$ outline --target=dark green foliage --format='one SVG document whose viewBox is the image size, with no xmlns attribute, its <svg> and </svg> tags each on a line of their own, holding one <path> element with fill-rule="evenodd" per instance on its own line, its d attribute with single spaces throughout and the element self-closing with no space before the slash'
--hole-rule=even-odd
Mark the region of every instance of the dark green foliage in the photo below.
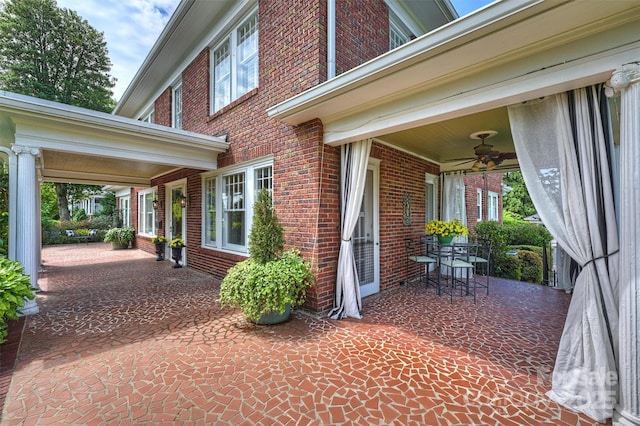
<svg viewBox="0 0 640 426">
<path fill-rule="evenodd" d="M 24 274 L 24 270 L 23 265 L 18 262 L 10 260 L 4 257 L 0 257 L 0 344 L 6 340 L 7 332 L 7 320 L 17 320 L 20 309 L 24 304 L 26 299 L 32 300 L 35 297 L 30 282 L 30 277 Z"/>
<path fill-rule="evenodd" d="M 278 254 L 281 253 L 284 247 L 284 230 L 279 222 L 272 204 L 272 198 L 270 193 L 267 189 L 263 189 L 258 192 L 257 200 L 254 204 L 254 209 L 253 224 L 249 236 L 249 252 L 254 261 L 260 263 L 266 263 L 277 258 Z"/>
<path fill-rule="evenodd" d="M 549 232 L 545 227 L 529 223 L 518 223 L 514 224 L 504 225 L 506 241 L 508 245 L 526 245 L 543 247 L 542 246 L 549 243 L 553 238 Z"/>
<path fill-rule="evenodd" d="M 503 184 L 509 189 L 503 197 L 503 209 L 512 213 L 517 217 L 526 217 L 535 214 L 536 210 L 530 197 L 521 172 L 517 171 L 503 174 Z"/>
<path fill-rule="evenodd" d="M 497 260 L 498 264 L 496 266 L 496 276 L 508 279 L 521 281 L 521 260 L 516 256 L 512 256 L 506 255 L 501 257 Z"/>
<path fill-rule="evenodd" d="M 521 280 L 523 281 L 535 283 L 541 283 L 543 278 L 543 268 L 542 259 L 536 252 L 525 250 L 520 250 L 517 255 L 521 261 Z"/>
<path fill-rule="evenodd" d="M 109 74 L 111 67 L 106 42 L 102 33 L 96 30 L 73 11 L 65 8 L 58 8 L 55 0 L 6 0 L 0 12 L 0 67 L 3 71 L 0 75 L 0 88 L 13 92 L 105 112 L 111 111 L 113 106 L 112 91 L 116 81 Z"/>
<path fill-rule="evenodd" d="M 87 220 L 86 210 L 85 212 L 85 210 L 81 208 L 82 209 L 78 209 L 74 212 L 73 219 L 75 221 L 83 221 Z"/>
<path fill-rule="evenodd" d="M 9 185 L 8 164 L 7 166 L 0 156 L 0 256 L 7 256 L 8 252 L 8 245 L 9 217 L 8 213 L 9 195 L 8 189 Z"/>
<path fill-rule="evenodd" d="M 508 248 L 504 231 L 502 226 L 497 221 L 482 221 L 477 224 L 475 228 L 475 237 L 480 240 L 489 241 L 491 242 L 492 251 L 491 256 L 491 263 L 493 271 L 489 271 L 495 276 L 502 277 L 501 273 L 502 265 L 501 259 L 506 256 L 506 252 Z"/>
</svg>

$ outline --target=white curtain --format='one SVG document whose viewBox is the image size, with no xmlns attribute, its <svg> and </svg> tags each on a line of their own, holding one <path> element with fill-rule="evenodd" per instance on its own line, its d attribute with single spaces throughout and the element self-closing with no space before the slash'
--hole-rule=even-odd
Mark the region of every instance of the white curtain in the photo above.
<svg viewBox="0 0 640 426">
<path fill-rule="evenodd" d="M 365 187 L 367 166 L 372 143 L 369 139 L 344 145 L 341 148 L 341 243 L 339 255 L 335 294 L 334 307 L 329 314 L 329 318 L 338 319 L 349 317 L 360 319 L 361 300 L 358 277 L 353 248 L 352 236 L 358 220 Z"/>
<path fill-rule="evenodd" d="M 466 204 L 465 195 L 464 172 L 453 172 L 455 173 L 445 174 L 443 180 L 443 190 L 441 211 L 443 221 L 449 221 L 457 219 L 466 226 L 467 224 Z M 455 237 L 456 242 L 467 242 L 467 236 Z"/>
<path fill-rule="evenodd" d="M 599 86 L 585 88 L 508 108 L 516 151 L 525 182 L 535 206 L 544 223 L 565 252 L 582 267 L 577 277 L 559 348 L 552 378 L 552 389 L 548 394 L 553 400 L 575 411 L 581 412 L 598 421 L 603 421 L 611 416 L 616 399 L 617 377 L 615 357 L 618 335 L 618 238 L 610 170 L 608 111 L 603 91 Z"/>
</svg>

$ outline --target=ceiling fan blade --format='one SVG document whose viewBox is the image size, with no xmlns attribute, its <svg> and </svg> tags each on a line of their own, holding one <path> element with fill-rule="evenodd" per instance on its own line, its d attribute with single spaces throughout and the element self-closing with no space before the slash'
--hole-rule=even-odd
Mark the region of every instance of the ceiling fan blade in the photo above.
<svg viewBox="0 0 640 426">
<path fill-rule="evenodd" d="M 454 165 L 453 167 L 455 167 L 472 162 L 474 162 L 478 160 L 475 158 L 470 158 L 472 159 L 467 159 L 459 163 Z M 456 160 L 451 160 L 454 161 L 458 161 Z"/>
</svg>

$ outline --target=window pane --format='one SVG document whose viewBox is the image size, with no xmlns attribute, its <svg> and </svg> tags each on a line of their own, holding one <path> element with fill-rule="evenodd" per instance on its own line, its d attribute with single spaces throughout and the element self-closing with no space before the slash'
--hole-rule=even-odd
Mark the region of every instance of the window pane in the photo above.
<svg viewBox="0 0 640 426">
<path fill-rule="evenodd" d="M 174 127 L 178 129 L 182 129 L 182 87 L 180 86 L 174 90 Z"/>
<path fill-rule="evenodd" d="M 148 193 L 144 195 L 145 200 L 144 205 L 145 216 L 145 220 L 144 233 L 149 235 L 153 234 L 153 226 L 154 222 L 153 217 L 154 213 L 152 204 L 153 198 L 154 193 Z"/>
<path fill-rule="evenodd" d="M 212 178 L 205 181 L 205 204 L 206 213 L 205 224 L 205 244 L 215 244 L 216 240 L 216 178 Z"/>
<path fill-rule="evenodd" d="M 255 174 L 255 179 L 256 193 L 263 189 L 268 189 L 271 193 L 272 189 L 272 166 L 256 169 Z"/>
<path fill-rule="evenodd" d="M 238 29 L 237 40 L 237 55 L 238 59 L 237 72 L 237 98 L 258 86 L 258 46 L 257 15 L 253 15 L 243 26 Z"/>
<path fill-rule="evenodd" d="M 236 245 L 245 246 L 245 176 L 244 172 L 224 177 L 224 192 L 223 196 L 224 210 L 223 225 L 224 229 L 223 242 L 223 246 L 232 245 Z"/>
<path fill-rule="evenodd" d="M 231 59 L 229 49 L 229 42 L 227 41 L 219 48 L 214 53 L 214 112 L 229 104 L 231 100 Z"/>
</svg>

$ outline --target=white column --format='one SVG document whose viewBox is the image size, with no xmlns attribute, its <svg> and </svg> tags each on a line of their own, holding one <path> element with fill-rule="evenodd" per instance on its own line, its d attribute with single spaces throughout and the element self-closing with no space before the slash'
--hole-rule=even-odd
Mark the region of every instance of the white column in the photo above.
<svg viewBox="0 0 640 426">
<path fill-rule="evenodd" d="M 16 260 L 24 264 L 24 272 L 30 276 L 32 287 L 38 287 L 39 253 L 40 248 L 39 243 L 40 238 L 37 234 L 40 220 L 38 206 L 39 188 L 36 170 L 36 158 L 40 153 L 39 149 L 30 147 L 14 145 L 12 149 L 17 155 L 17 163 L 18 169 L 17 178 L 18 182 L 17 187 L 19 192 L 17 201 Z M 36 314 L 39 310 L 35 300 L 27 301 L 21 310 L 24 315 Z"/>
<path fill-rule="evenodd" d="M 640 336 L 639 332 L 640 320 L 638 307 L 640 303 L 640 261 L 638 250 L 640 246 L 640 81 L 640 63 L 625 65 L 613 73 L 609 85 L 615 92 L 619 92 L 621 97 L 620 138 L 620 251 L 619 312 L 619 346 L 618 361 L 619 389 L 618 404 L 614 410 L 614 425 L 640 425 Z"/>
</svg>

